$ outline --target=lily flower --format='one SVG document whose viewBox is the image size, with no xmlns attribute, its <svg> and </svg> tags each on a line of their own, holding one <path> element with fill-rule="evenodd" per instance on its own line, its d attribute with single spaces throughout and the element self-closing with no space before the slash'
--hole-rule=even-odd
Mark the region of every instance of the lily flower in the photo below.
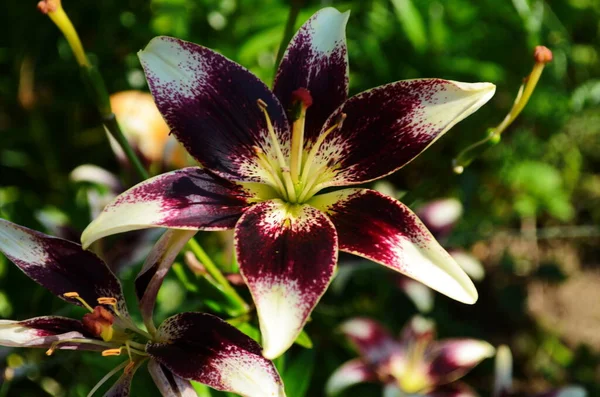
<svg viewBox="0 0 600 397">
<path fill-rule="evenodd" d="M 497 350 L 495 364 L 495 372 L 493 397 L 511 397 L 516 396 L 512 389 L 512 371 L 513 363 L 512 354 L 509 347 L 505 345 L 500 345 Z M 532 397 L 587 397 L 587 391 L 580 386 L 574 385 L 570 385 L 564 387 L 536 394 Z"/>
<path fill-rule="evenodd" d="M 355 318 L 344 323 L 340 328 L 360 353 L 360 358 L 348 361 L 335 371 L 326 385 L 327 395 L 334 395 L 355 384 L 366 382 L 378 382 L 385 385 L 384 396 L 389 397 L 427 396 L 432 397 L 474 397 L 478 395 L 465 384 L 455 382 L 485 358 L 493 356 L 495 348 L 485 341 L 470 339 L 449 339 L 434 341 L 435 328 L 432 322 L 416 315 L 406 326 L 398 340 L 393 339 L 386 329 L 373 320 L 365 318 Z"/>
<path fill-rule="evenodd" d="M 149 257 L 136 281 L 136 291 L 140 299 L 140 308 L 147 330 L 139 329 L 129 316 L 120 283 L 104 262 L 91 252 L 72 242 L 46 235 L 4 220 L 0 219 L 0 250 L 28 276 L 61 299 L 90 310 L 81 320 L 55 316 L 43 316 L 20 321 L 0 319 L 0 345 L 5 346 L 46 348 L 48 356 L 61 349 L 101 351 L 102 356 L 128 355 L 127 359 L 108 374 L 90 391 L 90 396 L 109 378 L 123 369 L 123 373 L 105 396 L 129 396 L 132 376 L 143 363 L 148 362 L 148 369 L 158 388 L 164 396 L 196 396 L 189 380 L 194 380 L 219 390 L 232 391 L 243 396 L 260 397 L 284 397 L 282 382 L 273 364 L 262 356 L 260 346 L 237 329 L 215 316 L 203 313 L 181 313 L 168 318 L 156 329 L 152 323 L 152 314 L 157 292 L 168 268 L 187 239 L 180 236 L 190 231 L 168 231 L 159 241 Z"/>
<path fill-rule="evenodd" d="M 478 299 L 474 284 L 405 205 L 375 191 L 361 188 L 329 189 L 360 184 L 382 178 L 408 163 L 457 123 L 477 110 L 493 96 L 496 87 L 488 83 L 465 83 L 436 79 L 399 81 L 369 90 L 348 99 L 348 67 L 345 28 L 349 15 L 328 7 L 317 12 L 303 25 L 290 42 L 276 74 L 273 91 L 244 67 L 205 47 L 169 37 L 155 37 L 139 55 L 151 91 L 159 109 L 174 134 L 202 166 L 186 168 L 149 179 L 119 196 L 82 234 L 83 247 L 107 235 L 141 228 L 156 227 L 196 230 L 235 229 L 236 252 L 241 272 L 255 301 L 266 358 L 275 358 L 287 350 L 296 338 L 333 277 L 339 250 L 362 256 L 410 276 L 459 301 L 472 304 Z"/>
</svg>

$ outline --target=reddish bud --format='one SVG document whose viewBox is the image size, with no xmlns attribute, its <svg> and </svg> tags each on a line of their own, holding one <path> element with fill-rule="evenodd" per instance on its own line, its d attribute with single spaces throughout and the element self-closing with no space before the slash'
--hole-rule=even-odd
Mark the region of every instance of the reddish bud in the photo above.
<svg viewBox="0 0 600 397">
<path fill-rule="evenodd" d="M 536 46 L 534 53 L 534 58 L 537 64 L 538 63 L 543 63 L 543 64 L 551 62 L 553 58 L 553 55 L 551 50 L 544 46 Z"/>
<path fill-rule="evenodd" d="M 313 102 L 312 96 L 311 95 L 309 91 L 305 88 L 298 88 L 298 89 L 292 92 L 292 96 L 293 102 L 300 102 L 305 109 L 311 106 Z"/>
<path fill-rule="evenodd" d="M 41 0 L 37 5 L 38 10 L 44 14 L 46 14 L 50 12 L 55 12 L 61 5 L 61 4 L 60 0 Z"/>
</svg>

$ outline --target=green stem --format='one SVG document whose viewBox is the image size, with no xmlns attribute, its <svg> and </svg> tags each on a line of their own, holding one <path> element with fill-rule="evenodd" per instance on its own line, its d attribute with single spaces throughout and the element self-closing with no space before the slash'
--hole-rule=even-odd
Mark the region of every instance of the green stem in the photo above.
<svg viewBox="0 0 600 397">
<path fill-rule="evenodd" d="M 115 115 L 112 111 L 110 103 L 110 98 L 102 76 L 94 66 L 81 66 L 82 76 L 95 103 L 102 118 L 105 128 L 118 143 L 122 149 L 130 163 L 143 180 L 148 179 L 149 175 L 136 154 L 123 134 Z"/>
<path fill-rule="evenodd" d="M 111 108 L 109 94 L 103 79 L 97 68 L 90 63 L 77 32 L 68 16 L 62 7 L 61 3 L 58 1 L 51 7 L 43 7 L 39 9 L 44 13 L 47 14 L 50 18 L 61 31 L 67 40 L 81 69 L 82 77 L 103 120 L 103 124 L 111 135 L 112 135 L 122 148 L 130 163 L 136 170 L 142 179 L 147 179 L 149 175 L 139 159 L 123 135 L 115 116 Z"/>
<path fill-rule="evenodd" d="M 283 36 L 279 46 L 275 64 L 275 73 L 276 73 L 280 62 L 283 57 L 285 51 L 294 33 L 295 24 L 300 11 L 305 0 L 292 0 Z"/>
<path fill-rule="evenodd" d="M 104 126 L 120 145 L 129 161 L 142 179 L 144 180 L 149 178 L 149 175 L 122 132 L 116 118 L 115 114 L 111 112 L 108 116 L 103 116 Z"/>
<path fill-rule="evenodd" d="M 231 300 L 235 302 L 245 312 L 249 311 L 249 307 L 242 297 L 237 292 L 231 285 L 210 257 L 195 239 L 193 238 L 188 241 L 187 246 L 194 254 L 214 280 L 220 285 L 223 292 L 229 296 Z"/>
</svg>

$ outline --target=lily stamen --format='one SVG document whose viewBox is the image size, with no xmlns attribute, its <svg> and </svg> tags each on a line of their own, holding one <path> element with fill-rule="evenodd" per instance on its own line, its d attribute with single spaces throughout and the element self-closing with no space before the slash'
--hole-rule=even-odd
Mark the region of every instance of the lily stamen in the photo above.
<svg viewBox="0 0 600 397">
<path fill-rule="evenodd" d="M 114 344 L 100 341 L 99 340 L 82 338 L 83 339 L 66 339 L 53 342 L 50 347 L 46 352 L 48 356 L 52 355 L 57 348 L 58 345 L 66 343 L 89 344 L 93 344 L 95 345 L 109 347 L 114 346 Z"/>
<path fill-rule="evenodd" d="M 259 164 L 267 173 L 271 178 L 271 186 L 277 190 L 287 199 L 287 192 L 280 179 L 276 171 L 269 162 L 264 152 L 264 151 L 255 145 L 254 150 L 257 155 Z"/>
<path fill-rule="evenodd" d="M 270 138 L 277 157 L 278 164 L 280 168 L 281 174 L 289 200 L 295 203 L 297 199 L 294 184 L 291 178 L 290 170 L 286 163 L 275 131 L 267 111 L 267 104 L 262 100 L 258 98 L 257 103 L 265 117 Z"/>
<path fill-rule="evenodd" d="M 64 297 L 74 299 L 78 301 L 87 309 L 91 312 L 95 311 L 94 310 L 84 299 L 80 297 L 80 295 L 76 292 L 68 292 L 63 294 Z"/>
</svg>

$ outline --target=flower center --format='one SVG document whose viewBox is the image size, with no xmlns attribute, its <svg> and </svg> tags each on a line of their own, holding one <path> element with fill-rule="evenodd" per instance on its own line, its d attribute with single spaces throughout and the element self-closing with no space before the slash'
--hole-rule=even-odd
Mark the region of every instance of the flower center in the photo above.
<svg viewBox="0 0 600 397">
<path fill-rule="evenodd" d="M 267 110 L 267 106 L 265 102 L 259 99 L 257 102 L 259 107 L 264 114 L 274 157 L 269 157 L 262 149 L 254 147 L 261 167 L 268 175 L 268 184 L 272 186 L 283 200 L 292 203 L 305 203 L 321 189 L 321 184 L 330 174 L 325 172 L 329 165 L 316 162 L 316 156 L 326 137 L 333 131 L 340 127 L 346 115 L 342 114 L 338 121 L 330 128 L 319 136 L 310 149 L 305 148 L 305 123 L 307 110 L 312 104 L 312 98 L 309 91 L 304 88 L 300 88 L 292 93 L 293 98 L 291 143 L 289 157 L 284 156 L 281 143 L 275 132 Z"/>
<path fill-rule="evenodd" d="M 131 364 L 144 358 L 148 355 L 145 351 L 145 343 L 150 339 L 150 335 L 136 327 L 126 318 L 119 312 L 117 299 L 113 297 L 102 297 L 97 299 L 98 305 L 93 308 L 76 292 L 68 292 L 63 294 L 64 297 L 79 301 L 90 313 L 85 314 L 82 319 L 82 323 L 84 327 L 90 334 L 99 339 L 83 338 L 62 339 L 54 342 L 46 352 L 47 355 L 52 355 L 58 346 L 58 345 L 67 343 L 78 344 L 87 344 L 99 346 L 105 348 L 102 352 L 102 356 L 109 356 L 120 355 L 123 351 L 127 351 Z M 110 307 L 109 311 L 106 306 Z"/>
<path fill-rule="evenodd" d="M 431 380 L 428 374 L 427 368 L 424 362 L 425 351 L 429 343 L 428 340 L 418 340 L 410 346 L 404 355 L 392 358 L 390 364 L 390 373 L 396 378 L 399 388 L 407 393 L 417 393 L 431 386 Z"/>
</svg>

